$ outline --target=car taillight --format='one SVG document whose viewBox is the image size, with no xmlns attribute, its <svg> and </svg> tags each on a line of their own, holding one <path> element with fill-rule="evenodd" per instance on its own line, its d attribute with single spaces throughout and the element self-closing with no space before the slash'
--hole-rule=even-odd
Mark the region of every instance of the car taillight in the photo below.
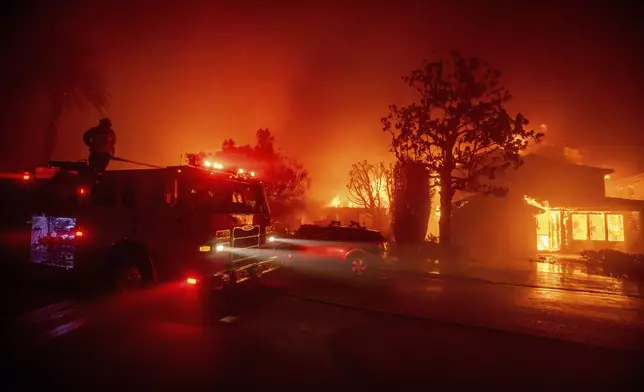
<svg viewBox="0 0 644 392">
<path fill-rule="evenodd" d="M 191 277 L 189 277 L 186 279 L 186 283 L 193 285 L 196 285 L 198 281 L 196 280 L 198 279 Z"/>
<path fill-rule="evenodd" d="M 78 237 L 82 237 L 84 236 L 84 232 L 79 230 L 75 232 L 75 236 Z"/>
</svg>

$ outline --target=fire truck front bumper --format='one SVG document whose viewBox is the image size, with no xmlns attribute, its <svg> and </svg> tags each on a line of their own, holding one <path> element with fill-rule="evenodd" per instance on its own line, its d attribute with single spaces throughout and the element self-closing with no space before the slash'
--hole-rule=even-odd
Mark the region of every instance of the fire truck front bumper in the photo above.
<svg viewBox="0 0 644 392">
<path fill-rule="evenodd" d="M 211 255 L 200 257 L 192 263 L 190 267 L 184 275 L 184 282 L 185 284 L 199 287 L 200 291 L 209 292 L 223 289 L 229 286 L 242 283 L 249 280 L 258 278 L 267 273 L 278 269 L 281 265 L 278 257 L 272 254 L 268 254 L 263 257 L 249 258 L 237 261 L 229 257 L 218 255 L 214 257 Z"/>
</svg>

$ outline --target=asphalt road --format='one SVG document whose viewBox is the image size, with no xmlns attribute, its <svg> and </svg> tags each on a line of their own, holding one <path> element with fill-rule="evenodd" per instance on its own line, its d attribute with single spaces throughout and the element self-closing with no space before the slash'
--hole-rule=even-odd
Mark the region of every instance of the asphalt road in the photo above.
<svg viewBox="0 0 644 392">
<path fill-rule="evenodd" d="M 591 389 L 632 389 L 641 381 L 644 358 L 644 300 L 614 295 L 491 284 L 474 280 L 449 278 L 381 280 L 365 284 L 281 271 L 264 276 L 261 285 L 248 286 L 239 295 L 238 306 L 221 320 L 206 316 L 199 307 L 193 285 L 169 284 L 138 294 L 82 302 L 65 300 L 13 317 L 3 338 L 4 367 L 13 385 L 9 390 L 190 390 L 213 390 L 218 387 L 328 387 L 353 390 L 421 385 L 447 389 L 488 386 L 530 389 L 569 390 L 573 386 Z"/>
</svg>

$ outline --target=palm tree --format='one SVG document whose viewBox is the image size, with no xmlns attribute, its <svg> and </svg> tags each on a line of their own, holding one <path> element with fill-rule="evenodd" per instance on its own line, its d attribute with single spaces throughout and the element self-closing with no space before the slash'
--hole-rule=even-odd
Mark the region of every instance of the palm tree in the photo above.
<svg viewBox="0 0 644 392">
<path fill-rule="evenodd" d="M 40 96 L 48 106 L 47 126 L 44 130 L 44 144 L 41 159 L 45 162 L 50 160 L 56 146 L 60 119 L 64 111 L 75 107 L 84 110 L 92 107 L 102 115 L 109 106 L 111 98 L 103 76 L 95 66 L 95 57 L 93 51 L 81 41 L 78 35 L 66 34 L 56 29 L 51 29 L 45 33 L 42 30 L 21 35 L 16 34 L 9 51 L 13 59 L 11 67 L 3 76 L 10 79 L 4 81 L 10 88 L 24 96 Z"/>
<path fill-rule="evenodd" d="M 75 41 L 58 37 L 42 49 L 38 50 L 37 55 L 40 59 L 41 68 L 37 75 L 40 79 L 39 88 L 45 96 L 50 106 L 50 110 L 47 129 L 45 131 L 45 140 L 42 158 L 44 162 L 50 160 L 55 148 L 59 129 L 59 122 L 64 110 L 74 107 L 85 110 L 89 108 L 94 108 L 102 115 L 109 106 L 111 97 L 107 89 L 106 82 L 93 64 L 94 53 L 86 47 Z"/>
</svg>

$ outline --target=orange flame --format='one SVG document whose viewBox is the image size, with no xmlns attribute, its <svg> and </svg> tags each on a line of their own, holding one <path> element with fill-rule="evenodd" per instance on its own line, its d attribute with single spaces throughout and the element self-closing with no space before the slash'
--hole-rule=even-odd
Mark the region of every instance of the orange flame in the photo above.
<svg viewBox="0 0 644 392">
<path fill-rule="evenodd" d="M 542 209 L 543 211 L 547 211 L 551 209 L 546 201 L 544 205 L 541 203 L 534 198 L 524 195 L 524 198 L 527 203 L 532 206 Z"/>
</svg>

